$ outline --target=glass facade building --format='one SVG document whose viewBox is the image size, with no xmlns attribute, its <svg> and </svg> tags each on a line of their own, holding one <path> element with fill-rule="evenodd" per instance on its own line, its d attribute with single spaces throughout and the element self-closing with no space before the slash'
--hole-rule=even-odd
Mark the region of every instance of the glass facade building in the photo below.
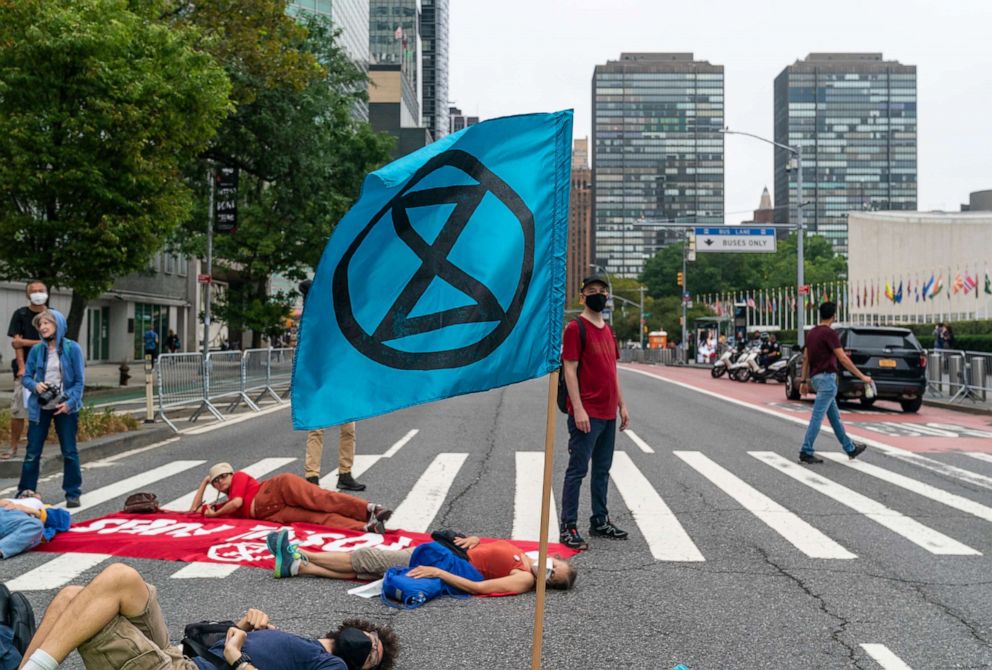
<svg viewBox="0 0 992 670">
<path fill-rule="evenodd" d="M 724 125 L 724 66 L 695 60 L 692 53 L 622 53 L 620 59 L 595 67 L 592 84 L 593 222 L 595 233 L 595 262 L 619 277 L 637 277 L 647 261 L 672 239 L 682 239 L 682 234 L 657 225 L 669 221 L 704 224 L 722 224 L 724 220 L 724 137 L 719 131 Z"/>
<path fill-rule="evenodd" d="M 847 254 L 847 215 L 849 211 L 910 210 L 917 209 L 917 96 L 916 67 L 884 60 L 881 53 L 813 53 L 782 70 L 774 82 L 774 140 L 802 150 L 804 219 L 809 231 L 827 237 L 838 252 Z M 787 150 L 775 149 L 775 220 L 781 222 L 796 220 L 796 175 Z"/>
<path fill-rule="evenodd" d="M 449 15 L 449 0 L 421 0 L 421 11 L 422 68 L 423 76 L 421 112 L 424 126 L 428 129 L 435 140 L 447 134 L 449 127 L 448 115 Z"/>
<path fill-rule="evenodd" d="M 407 103 L 413 117 L 411 125 L 420 126 L 420 109 L 422 78 L 421 72 L 422 52 L 420 33 L 420 0 L 370 0 L 369 5 L 370 22 L 369 27 L 370 55 L 373 63 L 382 64 L 400 64 L 405 89 L 409 87 L 410 99 Z"/>
</svg>

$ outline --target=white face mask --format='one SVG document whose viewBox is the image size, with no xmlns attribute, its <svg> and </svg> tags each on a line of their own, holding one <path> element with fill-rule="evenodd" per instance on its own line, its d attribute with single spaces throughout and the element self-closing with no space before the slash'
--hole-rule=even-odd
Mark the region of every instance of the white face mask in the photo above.
<svg viewBox="0 0 992 670">
<path fill-rule="evenodd" d="M 47 293 L 43 292 L 34 292 L 29 295 L 30 302 L 35 305 L 38 306 L 44 305 L 48 300 L 49 297 Z"/>
</svg>

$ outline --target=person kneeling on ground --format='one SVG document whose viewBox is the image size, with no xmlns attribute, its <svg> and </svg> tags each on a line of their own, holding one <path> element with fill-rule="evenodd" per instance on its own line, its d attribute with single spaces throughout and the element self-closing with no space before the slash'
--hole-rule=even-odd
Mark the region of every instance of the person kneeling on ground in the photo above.
<svg viewBox="0 0 992 670">
<path fill-rule="evenodd" d="M 260 482 L 243 471 L 235 471 L 229 463 L 219 463 L 212 466 L 200 485 L 189 512 L 202 511 L 205 517 L 234 517 L 264 520 L 282 524 L 307 523 L 359 531 L 384 533 L 384 523 L 392 514 L 391 510 L 350 495 L 323 489 L 294 474 L 284 473 Z M 226 502 L 201 507 L 207 485 L 228 496 Z"/>
<path fill-rule="evenodd" d="M 277 578 L 305 575 L 337 579 L 356 579 L 370 581 L 381 578 L 390 567 L 408 567 L 413 549 L 385 550 L 372 547 L 360 548 L 350 552 L 310 552 L 290 543 L 287 528 L 268 534 L 266 545 L 276 558 L 275 574 Z M 534 589 L 539 568 L 536 560 L 531 559 L 525 552 L 508 541 L 500 540 L 483 544 L 477 536 L 455 538 L 454 542 L 467 552 L 469 562 L 485 577 L 484 581 L 475 582 L 431 566 L 419 566 L 412 569 L 407 575 L 416 578 L 439 578 L 446 583 L 470 594 L 525 593 Z M 549 566 L 545 572 L 546 586 L 553 589 L 567 590 L 573 587 L 577 574 L 576 568 L 567 561 L 556 557 L 549 557 Z"/>
<path fill-rule="evenodd" d="M 62 589 L 51 602 L 39 627 L 26 652 L 22 670 L 55 670 L 74 649 L 78 651 L 87 670 L 216 670 L 215 666 L 205 659 L 184 657 L 179 646 L 170 646 L 167 626 L 157 600 L 155 587 L 146 583 L 137 571 L 123 564 L 113 564 L 101 572 L 85 587 L 69 586 Z M 356 620 L 346 621 L 322 638 L 314 640 L 273 629 L 265 612 L 252 608 L 210 651 L 224 658 L 235 670 L 389 670 L 393 665 L 399 648 L 397 638 L 390 628 Z"/>
<path fill-rule="evenodd" d="M 19 493 L 16 499 L 0 499 L 0 559 L 7 559 L 32 549 L 43 541 L 49 541 L 56 533 L 68 530 L 71 523 L 70 513 L 65 509 L 51 507 L 45 504 L 37 493 L 28 489 Z"/>
</svg>

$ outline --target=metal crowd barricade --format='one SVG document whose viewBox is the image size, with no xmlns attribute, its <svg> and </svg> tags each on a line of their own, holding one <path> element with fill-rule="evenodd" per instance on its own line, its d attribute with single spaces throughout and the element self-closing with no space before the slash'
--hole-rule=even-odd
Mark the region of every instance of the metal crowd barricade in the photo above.
<svg viewBox="0 0 992 670">
<path fill-rule="evenodd" d="M 281 399 L 288 395 L 292 378 L 295 350 L 291 348 L 274 348 L 269 350 L 269 372 L 266 390 L 276 398 Z M 284 385 L 286 387 L 284 392 L 281 396 L 275 389 Z"/>
<path fill-rule="evenodd" d="M 282 402 L 282 398 L 272 391 L 269 384 L 270 372 L 271 348 L 264 349 L 249 349 L 244 351 L 242 362 L 242 377 L 244 385 L 243 392 L 251 398 L 257 406 L 267 394 L 272 396 L 277 402 Z"/>
<path fill-rule="evenodd" d="M 205 409 L 222 421 L 222 416 L 208 400 L 207 383 L 202 353 L 166 353 L 159 356 L 156 362 L 155 369 L 157 380 L 159 408 L 159 416 L 177 433 L 178 429 L 166 412 L 182 407 L 197 406 L 188 420 L 193 423 Z"/>
<path fill-rule="evenodd" d="M 259 411 L 258 407 L 246 393 L 244 387 L 242 360 L 243 356 L 241 351 L 208 352 L 205 363 L 207 376 L 207 400 L 209 404 L 216 406 L 216 401 L 224 399 L 229 401 L 226 411 L 230 413 L 242 402 L 246 403 L 252 410 Z"/>
<path fill-rule="evenodd" d="M 965 400 L 982 403 L 987 402 L 992 391 L 992 381 L 989 376 L 992 369 L 992 353 L 957 350 L 937 350 L 928 352 L 929 358 L 927 373 L 928 392 L 937 397 L 947 396 L 947 402 L 959 402 Z"/>
</svg>

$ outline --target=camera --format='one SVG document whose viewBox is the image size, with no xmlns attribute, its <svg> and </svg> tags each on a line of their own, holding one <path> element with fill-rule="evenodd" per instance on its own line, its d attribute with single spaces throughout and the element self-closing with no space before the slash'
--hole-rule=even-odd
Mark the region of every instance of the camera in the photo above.
<svg viewBox="0 0 992 670">
<path fill-rule="evenodd" d="M 60 388 L 48 387 L 46 386 L 45 390 L 38 394 L 39 402 L 42 406 L 50 405 L 54 403 L 56 405 L 63 403 L 69 398 L 65 395 Z"/>
</svg>

